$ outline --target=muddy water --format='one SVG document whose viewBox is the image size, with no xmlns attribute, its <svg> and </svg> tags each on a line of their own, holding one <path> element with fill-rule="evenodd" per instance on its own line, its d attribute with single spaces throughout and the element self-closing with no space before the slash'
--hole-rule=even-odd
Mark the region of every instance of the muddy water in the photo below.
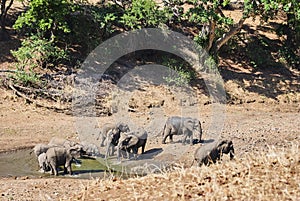
<svg viewBox="0 0 300 201">
<path fill-rule="evenodd" d="M 100 157 L 96 158 L 84 157 L 80 158 L 81 163 L 80 165 L 72 164 L 73 175 L 64 174 L 62 168 L 59 172 L 59 177 L 78 178 L 88 179 L 98 177 L 104 177 L 112 173 L 121 177 L 126 178 L 138 175 L 144 175 L 148 172 L 155 172 L 156 169 L 162 165 L 162 163 L 157 161 L 157 165 L 152 159 L 152 154 L 144 154 L 143 159 L 139 160 L 131 160 L 127 159 L 122 161 L 120 164 L 114 156 L 108 160 L 106 160 Z M 23 149 L 4 153 L 0 153 L 0 177 L 16 177 L 27 176 L 31 178 L 48 177 L 56 177 L 51 175 L 50 176 L 50 172 L 43 173 L 39 172 L 38 162 L 36 156 L 30 151 L 33 149 Z"/>
<path fill-rule="evenodd" d="M 26 176 L 35 178 L 36 177 L 50 177 L 50 173 L 42 173 L 38 171 L 39 169 L 37 159 L 33 153 L 31 155 L 31 149 L 24 149 L 20 150 L 3 153 L 0 153 L 0 177 L 15 177 Z M 82 178 L 103 177 L 106 167 L 96 159 L 88 158 L 84 158 L 79 160 L 82 162 L 80 166 L 72 164 L 72 168 L 74 175 L 71 177 L 77 178 Z M 69 175 L 63 175 L 63 171 L 59 171 L 60 177 L 70 177 Z"/>
<path fill-rule="evenodd" d="M 38 170 L 38 165 L 37 160 L 34 155 L 35 154 L 30 154 L 31 149 L 23 149 L 21 150 L 8 152 L 4 153 L 0 153 L 0 175 L 1 177 L 14 176 L 38 176 L 40 173 L 36 170 Z"/>
</svg>

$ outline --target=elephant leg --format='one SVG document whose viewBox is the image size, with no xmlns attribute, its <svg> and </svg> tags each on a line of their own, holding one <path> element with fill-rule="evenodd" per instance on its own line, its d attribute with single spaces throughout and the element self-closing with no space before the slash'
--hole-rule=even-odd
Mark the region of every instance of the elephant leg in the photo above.
<svg viewBox="0 0 300 201">
<path fill-rule="evenodd" d="M 57 167 L 55 162 L 53 162 L 50 164 L 51 168 L 51 174 L 54 174 L 56 177 L 58 174 Z"/>
<path fill-rule="evenodd" d="M 187 135 L 185 134 L 184 133 L 182 140 L 182 143 L 184 146 L 187 138 Z"/>
<path fill-rule="evenodd" d="M 165 142 L 167 137 L 169 136 L 164 136 L 162 142 L 162 144 L 166 144 L 166 142 Z"/>
<path fill-rule="evenodd" d="M 117 147 L 117 160 L 120 161 L 120 151 L 121 151 L 119 147 Z"/>
<path fill-rule="evenodd" d="M 66 168 L 68 173 L 71 175 L 73 174 L 71 167 L 71 164 L 69 164 Z"/>
<path fill-rule="evenodd" d="M 49 162 L 50 170 L 51 170 L 50 173 L 51 175 L 55 175 L 56 173 L 56 164 L 52 161 Z"/>
<path fill-rule="evenodd" d="M 183 133 L 182 143 L 184 146 L 188 135 L 188 130 L 187 129 L 183 129 L 182 133 Z"/>
<path fill-rule="evenodd" d="M 50 163 L 50 174 L 53 175 L 54 175 L 54 168 Z"/>
<path fill-rule="evenodd" d="M 111 145 L 111 156 L 113 156 L 115 151 L 115 146 L 113 145 Z"/>
<path fill-rule="evenodd" d="M 201 143 L 202 139 L 202 130 L 200 130 L 199 137 L 199 143 Z"/>
<path fill-rule="evenodd" d="M 67 174 L 68 172 L 67 168 L 65 166 L 64 168 L 64 174 Z"/>
<path fill-rule="evenodd" d="M 171 129 L 169 128 L 165 128 L 163 132 L 163 137 L 162 144 L 166 144 L 166 140 L 169 135 L 170 135 L 171 131 Z M 171 137 L 170 138 L 171 140 Z"/>
<path fill-rule="evenodd" d="M 133 158 L 136 159 L 137 159 L 138 148 L 136 147 L 134 147 L 133 150 Z"/>
<path fill-rule="evenodd" d="M 105 157 L 106 160 L 109 155 L 109 153 L 110 147 L 113 145 L 111 143 L 107 142 L 107 147 Z"/>
<path fill-rule="evenodd" d="M 142 154 L 144 154 L 145 150 L 146 140 L 145 142 L 142 146 Z"/>
<path fill-rule="evenodd" d="M 102 133 L 100 146 L 102 147 L 106 146 L 104 144 L 105 139 Z"/>
<path fill-rule="evenodd" d="M 173 143 L 173 134 L 171 134 L 169 135 L 170 143 Z"/>
<path fill-rule="evenodd" d="M 193 137 L 193 133 L 191 132 L 190 132 L 190 145 L 193 145 L 193 139 L 194 141 Z"/>
<path fill-rule="evenodd" d="M 130 158 L 130 149 L 128 149 L 126 148 L 125 152 L 127 160 L 128 159 Z"/>
</svg>

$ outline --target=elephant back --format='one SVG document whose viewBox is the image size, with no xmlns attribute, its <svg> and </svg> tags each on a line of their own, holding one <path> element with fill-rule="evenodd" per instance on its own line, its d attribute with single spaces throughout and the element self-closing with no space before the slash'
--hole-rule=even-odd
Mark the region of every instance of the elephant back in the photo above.
<svg viewBox="0 0 300 201">
<path fill-rule="evenodd" d="M 67 153 L 67 149 L 63 147 L 52 147 L 48 149 L 46 153 L 47 159 L 48 162 L 50 163 L 52 161 L 56 163 L 58 165 L 64 165 L 66 160 Z"/>
<path fill-rule="evenodd" d="M 129 133 L 133 135 L 134 135 L 139 139 L 147 139 L 148 137 L 147 131 L 146 130 L 142 128 L 138 128 L 136 131 Z"/>
</svg>

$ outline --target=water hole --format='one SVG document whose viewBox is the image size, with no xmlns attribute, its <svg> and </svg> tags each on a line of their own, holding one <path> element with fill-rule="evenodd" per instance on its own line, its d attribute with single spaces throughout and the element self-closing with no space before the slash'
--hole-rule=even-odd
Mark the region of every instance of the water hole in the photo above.
<svg viewBox="0 0 300 201">
<path fill-rule="evenodd" d="M 27 176 L 31 178 L 46 177 L 52 177 L 49 172 L 43 173 L 39 172 L 38 162 L 36 156 L 32 153 L 32 149 L 22 149 L 18 150 L 0 153 L 0 177 L 18 177 Z M 105 170 L 108 169 L 97 160 L 98 159 L 92 158 L 84 157 L 80 158 L 81 164 L 78 166 L 72 163 L 73 176 L 72 177 L 76 178 L 80 178 L 103 177 Z M 64 175 L 62 170 L 60 170 L 58 175 L 65 177 L 67 176 L 70 177 L 69 175 Z"/>
<path fill-rule="evenodd" d="M 81 162 L 80 166 L 73 163 L 72 164 L 73 175 L 64 174 L 62 168 L 60 169 L 59 173 L 59 177 L 68 177 L 84 179 L 98 178 L 102 178 L 106 176 L 115 175 L 125 178 L 131 177 L 139 175 L 140 176 L 145 175 L 150 172 L 154 172 L 161 168 L 161 163 L 148 158 L 151 156 L 152 158 L 152 153 L 148 154 L 145 154 L 141 160 L 123 160 L 122 163 L 118 163 L 116 157 L 112 157 L 108 161 L 101 157 L 95 158 L 83 156 L 83 157 L 79 159 Z M 28 149 L 23 149 L 12 151 L 0 153 L 0 177 L 21 177 L 26 176 L 31 178 L 50 177 L 55 177 L 48 172 L 44 173 L 39 172 L 37 157 L 32 153 L 32 149 L 26 148 Z"/>
</svg>

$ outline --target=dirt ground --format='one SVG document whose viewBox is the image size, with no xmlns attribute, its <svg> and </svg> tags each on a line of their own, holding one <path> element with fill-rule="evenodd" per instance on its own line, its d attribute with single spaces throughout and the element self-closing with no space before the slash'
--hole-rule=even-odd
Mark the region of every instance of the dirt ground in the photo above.
<svg viewBox="0 0 300 201">
<path fill-rule="evenodd" d="M 227 105 L 225 113 L 226 115 L 225 124 L 222 131 L 222 137 L 233 140 L 235 147 L 236 157 L 242 157 L 257 150 L 261 151 L 266 150 L 271 146 L 286 148 L 291 146 L 291 144 L 300 142 L 300 111 L 299 104 L 245 103 L 237 105 Z M 18 149 L 25 147 L 31 147 L 37 143 L 48 142 L 51 137 L 58 136 L 78 141 L 78 137 L 74 125 L 74 118 L 70 115 L 65 114 L 39 108 L 24 102 L 9 91 L 1 89 L 0 110 L 1 117 L 0 132 L 0 142 L 1 152 Z M 6 200 L 67 200 L 85 191 L 89 185 L 96 179 L 88 180 L 69 178 L 42 178 L 18 177 L 10 176 L 0 179 L 1 193 L 1 199 Z M 200 105 L 203 118 L 201 121 L 204 132 L 204 139 L 207 139 L 207 134 L 210 118 L 210 105 Z M 193 162 L 191 161 L 192 151 L 197 147 L 194 145 L 182 156 L 176 158 L 177 162 L 181 162 L 188 166 Z M 153 138 L 148 144 L 146 149 L 150 149 L 154 147 L 161 147 L 165 150 L 168 145 L 161 145 L 160 138 Z M 101 124 L 110 119 L 99 117 Z M 164 154 L 160 159 L 171 157 L 170 155 Z M 123 192 L 117 192 L 121 198 Z M 106 200 L 105 196 L 100 198 Z M 111 175 L 108 179 L 112 179 Z"/>
</svg>

